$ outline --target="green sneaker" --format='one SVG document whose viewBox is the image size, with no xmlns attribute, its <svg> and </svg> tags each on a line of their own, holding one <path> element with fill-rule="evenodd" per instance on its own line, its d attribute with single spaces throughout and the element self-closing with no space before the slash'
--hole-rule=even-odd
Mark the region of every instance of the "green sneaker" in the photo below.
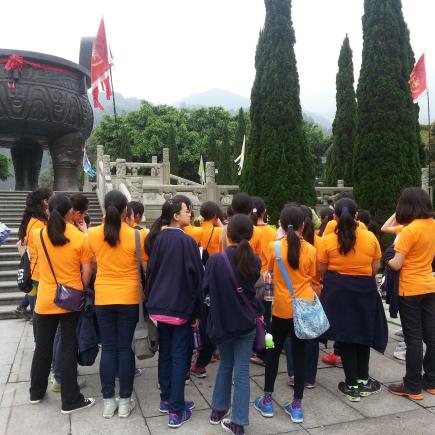
<svg viewBox="0 0 435 435">
<path fill-rule="evenodd" d="M 59 393 L 61 390 L 61 383 L 57 382 L 55 378 L 53 378 L 51 388 L 52 392 L 57 393 Z"/>
</svg>

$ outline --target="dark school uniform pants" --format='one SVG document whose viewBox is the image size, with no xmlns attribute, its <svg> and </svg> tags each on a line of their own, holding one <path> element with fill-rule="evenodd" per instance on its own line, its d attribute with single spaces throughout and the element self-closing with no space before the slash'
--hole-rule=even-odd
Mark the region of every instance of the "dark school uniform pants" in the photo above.
<svg viewBox="0 0 435 435">
<path fill-rule="evenodd" d="M 406 354 L 406 374 L 404 378 L 404 382 L 406 389 L 413 393 L 420 393 L 422 388 L 435 388 L 435 293 L 412 296 L 399 296 L 399 310 L 405 342 L 407 347 Z M 426 345 L 426 351 L 423 358 L 423 341 Z M 423 367 L 424 374 L 422 377 L 422 368 Z"/>
<path fill-rule="evenodd" d="M 278 317 L 272 316 L 271 328 L 271 333 L 273 337 L 275 348 L 267 350 L 265 374 L 265 380 L 264 391 L 272 393 L 274 390 L 274 385 L 278 371 L 279 360 L 287 335 L 291 334 L 291 342 L 294 371 L 294 399 L 303 399 L 305 375 L 305 352 L 306 340 L 302 340 L 296 337 L 294 329 L 293 319 L 283 319 Z"/>
<path fill-rule="evenodd" d="M 158 371 L 158 377 L 161 390 L 161 400 L 169 403 L 171 413 L 176 413 L 180 415 L 183 412 L 185 405 L 184 391 L 186 374 L 189 367 L 189 357 L 192 353 L 192 329 L 189 321 L 183 325 L 174 325 L 158 322 L 159 344 Z"/>
<path fill-rule="evenodd" d="M 212 343 L 207 333 L 207 321 L 210 308 L 205 304 L 203 312 L 201 316 L 200 325 L 199 325 L 202 343 L 202 347 L 198 353 L 198 355 L 195 366 L 201 368 L 206 368 L 210 362 L 213 355 L 216 349 L 216 344 Z"/>
<path fill-rule="evenodd" d="M 76 312 L 62 314 L 39 314 L 35 313 L 35 317 L 38 333 L 36 339 L 36 346 L 32 362 L 31 371 L 31 379 L 30 396 L 31 400 L 35 400 L 42 399 L 46 392 L 52 359 L 54 337 L 59 323 L 61 326 L 61 380 L 62 378 L 61 388 L 62 410 L 71 410 L 84 400 L 77 383 L 77 359 L 78 355 L 77 330 L 78 317 L 80 313 Z"/>
<path fill-rule="evenodd" d="M 346 379 L 346 384 L 349 386 L 357 386 L 357 379 L 363 380 L 367 380 L 369 376 L 369 370 L 370 348 L 369 346 L 353 343 L 339 342 L 339 346 L 342 363 Z"/>
</svg>

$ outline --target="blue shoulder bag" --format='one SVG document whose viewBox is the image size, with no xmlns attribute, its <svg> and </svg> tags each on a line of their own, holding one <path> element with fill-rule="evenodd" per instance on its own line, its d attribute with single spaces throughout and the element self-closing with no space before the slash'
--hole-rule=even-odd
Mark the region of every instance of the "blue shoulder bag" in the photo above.
<svg viewBox="0 0 435 435">
<path fill-rule="evenodd" d="M 281 257 L 281 251 L 280 249 L 281 241 L 275 241 L 275 255 L 279 265 L 280 269 L 292 298 L 293 306 L 293 318 L 295 334 L 299 339 L 314 339 L 320 336 L 329 329 L 330 325 L 319 299 L 314 291 L 314 300 L 307 300 L 296 297 L 290 278 Z"/>
</svg>

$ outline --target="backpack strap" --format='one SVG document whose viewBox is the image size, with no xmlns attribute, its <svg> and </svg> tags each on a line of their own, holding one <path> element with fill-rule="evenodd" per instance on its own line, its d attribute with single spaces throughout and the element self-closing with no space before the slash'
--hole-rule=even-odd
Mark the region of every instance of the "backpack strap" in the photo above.
<svg viewBox="0 0 435 435">
<path fill-rule="evenodd" d="M 211 237 L 212 238 L 215 227 L 213 224 L 213 228 L 209 239 L 206 247 L 205 250 L 208 250 L 209 245 L 211 241 Z"/>
<path fill-rule="evenodd" d="M 138 323 L 141 325 L 145 324 L 144 319 L 143 296 L 142 276 L 141 273 L 142 268 L 140 250 L 140 231 L 137 229 L 135 229 L 135 244 L 136 258 L 138 273 L 138 278 L 139 300 L 139 318 Z"/>
<path fill-rule="evenodd" d="M 285 281 L 292 298 L 295 298 L 295 295 L 293 287 L 289 276 L 285 266 L 281 257 L 281 240 L 279 240 L 275 242 L 275 256 L 280 268 L 281 272 L 282 275 Z"/>
<path fill-rule="evenodd" d="M 48 262 L 52 273 L 56 283 L 56 285 L 59 285 L 53 268 L 49 255 L 47 250 L 46 245 L 43 238 L 43 229 L 44 229 L 43 227 L 40 231 L 40 239 Z M 36 267 L 36 264 L 35 265 Z"/>
</svg>

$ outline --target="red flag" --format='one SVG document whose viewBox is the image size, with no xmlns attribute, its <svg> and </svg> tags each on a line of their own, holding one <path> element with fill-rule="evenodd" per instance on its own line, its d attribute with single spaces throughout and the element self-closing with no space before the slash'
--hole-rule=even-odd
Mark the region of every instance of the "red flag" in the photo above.
<svg viewBox="0 0 435 435">
<path fill-rule="evenodd" d="M 423 54 L 418 61 L 414 67 L 411 73 L 409 82 L 412 96 L 414 104 L 415 102 L 416 104 L 418 100 L 427 89 L 426 77 L 425 62 L 425 58 Z"/>
<path fill-rule="evenodd" d="M 96 38 L 93 44 L 92 52 L 91 71 L 91 85 L 94 107 L 104 111 L 104 109 L 98 99 L 99 91 L 99 84 L 102 88 L 106 93 L 106 99 L 109 100 L 112 94 L 110 83 L 110 67 L 113 63 L 111 50 L 109 53 L 106 37 L 104 21 L 102 18 L 100 24 Z"/>
</svg>

